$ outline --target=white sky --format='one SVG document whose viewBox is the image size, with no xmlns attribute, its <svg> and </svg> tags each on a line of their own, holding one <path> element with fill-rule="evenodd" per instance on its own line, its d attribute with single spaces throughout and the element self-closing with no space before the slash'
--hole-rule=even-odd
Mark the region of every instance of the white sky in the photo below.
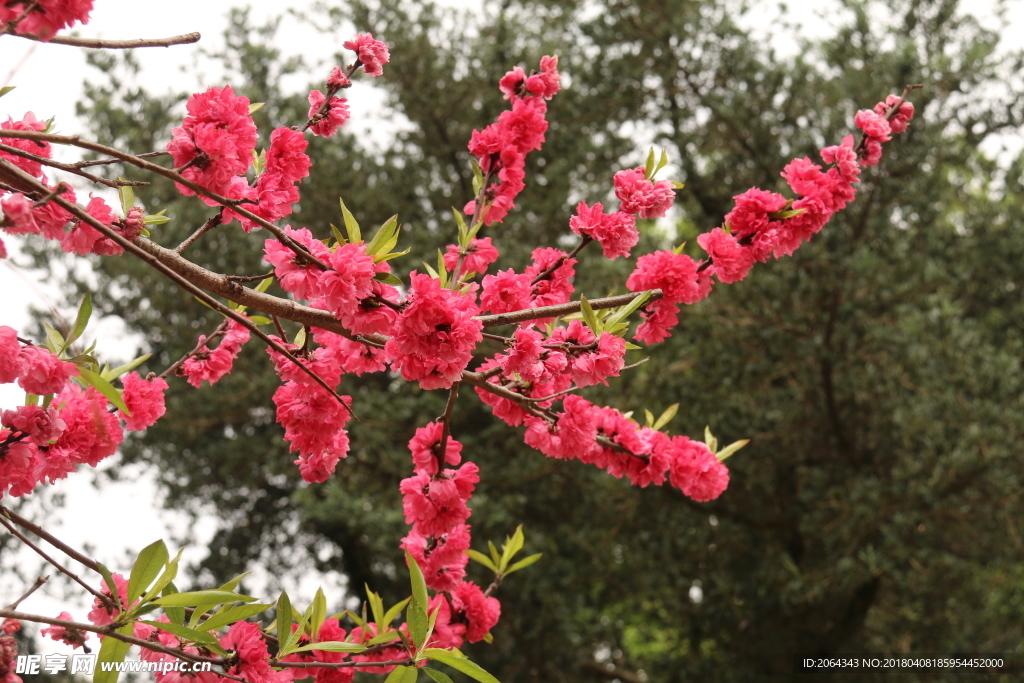
<svg viewBox="0 0 1024 683">
<path fill-rule="evenodd" d="M 123 483 L 106 485 L 101 492 L 91 487 L 89 475 L 80 474 L 54 485 L 53 490 L 65 496 L 65 510 L 46 521 L 47 528 L 74 546 L 93 546 L 93 555 L 111 567 L 128 572 L 126 557 L 158 538 L 182 532 L 190 522 L 182 515 L 159 510 L 160 495 L 150 475 L 139 471 L 125 475 Z M 79 132 L 85 127 L 74 118 L 74 102 L 80 97 L 82 81 L 96 77 L 85 64 L 84 51 L 73 47 L 39 44 L 10 37 L 0 38 L 0 84 L 17 85 L 17 89 L 0 100 L 0 117 L 19 117 L 31 109 L 41 118 L 56 116 L 58 130 L 65 133 Z M 220 45 L 227 11 L 238 3 L 228 0 L 183 0 L 141 3 L 134 0 L 97 0 L 90 25 L 79 28 L 80 36 L 114 38 L 162 37 L 200 30 L 203 34 L 202 45 L 208 48 Z M 52 287 L 39 281 L 38 275 L 17 266 L 17 239 L 2 235 L 16 257 L 0 264 L 0 322 L 21 330 L 28 326 L 27 301 L 46 307 Z M 200 89 L 217 84 L 212 73 L 200 82 L 182 71 L 196 56 L 195 45 L 135 51 L 143 66 L 142 78 L 150 91 Z M 278 37 L 286 55 L 301 51 L 315 71 L 286 85 L 297 91 L 308 81 L 328 72 L 331 56 L 349 35 L 322 36 L 289 17 Z M 28 611 L 55 615 L 66 608 L 77 618 L 85 618 L 86 602 L 69 602 L 53 590 L 41 590 L 22 607 Z M 805 31 L 830 32 L 828 6 L 814 0 L 790 1 L 791 17 L 799 17 Z M 116 320 L 99 323 L 100 351 L 122 359 L 133 351 L 136 341 L 124 337 Z M 771 20 L 777 13 L 773 1 L 748 17 L 749 24 L 763 32 L 781 54 L 792 54 L 796 47 L 785 34 L 770 32 Z M 373 122 L 369 114 L 380 106 L 380 95 L 364 88 L 349 99 L 353 107 L 352 124 L 369 131 Z M 1012 2 L 1005 34 L 1008 48 L 1024 47 L 1024 2 Z M 256 24 L 280 12 L 288 4 L 302 10 L 310 2 L 251 1 Z M 0 410 L 20 403 L 24 397 L 12 384 L 0 386 Z M 200 544 L 185 558 L 197 560 L 212 531 L 211 518 L 195 526 Z M 299 586 L 287 581 L 290 594 L 310 598 L 320 577 L 311 576 Z M 991 0 L 980 0 L 971 6 L 988 25 L 996 27 Z M 342 582 L 336 574 L 325 578 L 324 588 L 330 599 L 341 600 Z M 6 604 L 23 590 L 7 580 L 0 580 L 0 604 Z M 108 520 L 119 520 L 117 536 L 104 531 Z M 43 652 L 66 652 L 66 648 L 47 641 Z M 1020 136 L 999 141 L 1019 150 Z M 452 5 L 473 6 L 476 0 L 448 0 Z M 993 142 L 993 154 L 1000 145 Z"/>
</svg>

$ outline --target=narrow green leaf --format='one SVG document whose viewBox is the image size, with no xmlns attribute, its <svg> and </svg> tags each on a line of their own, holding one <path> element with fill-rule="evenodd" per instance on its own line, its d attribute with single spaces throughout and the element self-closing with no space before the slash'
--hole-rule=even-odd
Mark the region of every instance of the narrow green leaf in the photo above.
<svg viewBox="0 0 1024 683">
<path fill-rule="evenodd" d="M 112 369 L 107 370 L 101 373 L 102 377 L 109 382 L 111 382 L 123 375 L 135 369 L 151 357 L 152 354 L 146 354 L 125 364 Z"/>
<path fill-rule="evenodd" d="M 312 634 L 318 634 L 320 629 L 326 618 L 327 607 L 326 598 L 321 588 L 318 588 L 311 606 L 310 629 Z"/>
<path fill-rule="evenodd" d="M 683 189 L 685 186 L 685 184 L 677 181 L 670 181 L 676 190 L 677 189 Z"/>
<path fill-rule="evenodd" d="M 438 670 L 425 667 L 426 668 L 420 669 L 429 676 L 436 683 L 453 683 L 451 678 L 442 672 Z"/>
<path fill-rule="evenodd" d="M 65 343 L 63 336 L 48 323 L 44 323 L 44 328 L 46 336 L 46 347 L 54 354 L 58 354 L 63 350 Z"/>
<path fill-rule="evenodd" d="M 605 325 L 612 325 L 624 321 L 644 304 L 650 297 L 651 292 L 649 289 L 638 296 L 624 306 L 619 308 L 605 320 Z"/>
<path fill-rule="evenodd" d="M 120 673 L 115 666 L 106 667 L 101 665 L 107 663 L 116 664 L 124 661 L 130 648 L 130 644 L 108 636 L 102 642 L 98 655 L 93 679 L 94 683 L 116 683 Z M 117 633 L 129 636 L 133 635 L 133 625 L 129 624 L 117 629 Z"/>
<path fill-rule="evenodd" d="M 424 652 L 430 653 L 427 658 L 439 661 L 469 676 L 480 683 L 500 683 L 496 678 L 481 667 L 473 662 L 455 655 L 452 651 L 437 649 L 429 649 Z"/>
<path fill-rule="evenodd" d="M 432 266 L 428 264 L 424 261 L 421 262 L 427 272 L 434 278 L 439 278 L 439 274 Z"/>
<path fill-rule="evenodd" d="M 346 610 L 339 615 L 338 616 L 339 620 L 347 615 L 357 626 L 364 627 L 366 626 L 366 620 L 359 615 L 354 612 L 350 610 Z"/>
<path fill-rule="evenodd" d="M 500 555 L 492 541 L 488 541 L 488 546 L 491 558 L 496 568 L 500 564 Z"/>
<path fill-rule="evenodd" d="M 265 102 L 256 102 L 249 105 L 249 112 L 248 112 L 250 116 L 260 110 L 265 106 Z"/>
<path fill-rule="evenodd" d="M 637 345 L 630 342 L 626 342 L 625 348 L 628 350 L 638 350 L 642 348 L 642 347 Z"/>
<path fill-rule="evenodd" d="M 175 606 L 166 606 L 164 611 L 170 621 L 177 624 L 184 624 L 185 615 L 185 611 L 183 607 Z M 173 582 L 169 582 L 162 590 L 162 596 L 175 595 L 178 591 Z"/>
<path fill-rule="evenodd" d="M 485 178 L 479 163 L 475 157 L 471 157 L 471 164 L 473 172 L 473 188 L 474 196 L 478 196 L 483 186 Z"/>
<path fill-rule="evenodd" d="M 712 452 L 717 452 L 717 440 L 712 434 L 708 425 L 705 428 L 705 443 Z"/>
<path fill-rule="evenodd" d="M 273 283 L 275 278 L 273 277 L 267 277 L 260 281 L 258 285 L 253 289 L 256 291 L 262 293 L 267 291 Z"/>
<path fill-rule="evenodd" d="M 415 683 L 417 672 L 416 668 L 404 666 L 397 666 L 389 675 L 385 680 L 384 683 Z"/>
<path fill-rule="evenodd" d="M 122 210 L 122 216 L 127 218 L 129 210 L 134 207 L 135 201 L 135 194 L 133 188 L 130 186 L 122 186 L 118 188 L 119 198 Z M 118 179 L 124 181 L 127 180 L 122 177 Z"/>
<path fill-rule="evenodd" d="M 405 554 L 409 569 L 412 592 L 413 599 L 425 609 L 429 602 L 426 583 L 423 575 L 415 559 L 407 551 Z"/>
<path fill-rule="evenodd" d="M 394 605 L 385 613 L 384 618 L 385 624 L 390 625 L 397 616 L 413 598 L 409 597 Z"/>
<path fill-rule="evenodd" d="M 125 415 L 130 417 L 130 413 L 121 396 L 120 392 L 98 374 L 84 367 L 79 367 L 80 377 L 90 385 L 94 387 Z"/>
<path fill-rule="evenodd" d="M 507 569 L 504 573 L 506 576 L 511 573 L 529 566 L 538 561 L 542 557 L 542 553 L 536 553 L 538 554 L 531 555 L 517 562 Z"/>
<path fill-rule="evenodd" d="M 76 318 L 69 336 L 64 344 L 63 350 L 71 346 L 71 344 L 81 336 L 84 332 L 92 314 L 93 308 L 90 295 L 87 291 L 77 311 Z"/>
<path fill-rule="evenodd" d="M 346 206 L 343 200 L 339 196 L 339 201 L 348 238 L 347 242 L 354 243 L 358 243 L 362 241 L 361 232 L 358 223 L 353 215 Z M 345 240 L 339 240 L 341 243 Z"/>
<path fill-rule="evenodd" d="M 370 590 L 368 585 L 364 585 L 370 606 L 374 619 L 378 626 L 378 632 L 383 632 L 385 625 L 383 619 L 385 612 L 382 600 L 378 594 Z"/>
<path fill-rule="evenodd" d="M 256 598 L 228 591 L 218 590 L 204 590 L 168 595 L 160 598 L 156 601 L 159 606 L 181 606 L 186 607 L 211 606 L 225 603 L 242 602 L 254 602 Z"/>
<path fill-rule="evenodd" d="M 366 649 L 365 645 L 340 641 L 323 641 L 325 642 L 311 643 L 290 650 L 290 653 L 307 652 L 307 651 L 318 650 L 330 652 L 359 653 Z"/>
<path fill-rule="evenodd" d="M 131 570 L 127 589 L 128 603 L 133 604 L 136 598 L 140 597 L 161 572 L 168 560 L 169 554 L 164 542 L 160 540 L 144 548 L 139 554 Z"/>
<path fill-rule="evenodd" d="M 595 335 L 600 335 L 603 330 L 602 329 L 599 321 L 594 311 L 586 297 L 581 295 L 581 311 L 583 315 L 583 319 L 587 326 L 593 331 Z"/>
<path fill-rule="evenodd" d="M 649 428 L 653 426 L 655 419 L 653 415 L 649 409 L 645 409 L 645 413 L 646 421 L 645 425 Z"/>
<path fill-rule="evenodd" d="M 375 255 L 379 253 L 386 253 L 390 248 L 385 249 L 384 245 L 388 243 L 392 238 L 396 236 L 398 228 L 398 217 L 397 214 L 387 220 L 378 230 L 366 248 L 367 253 L 371 255 Z"/>
<path fill-rule="evenodd" d="M 732 443 L 721 450 L 717 452 L 716 456 L 719 461 L 723 461 L 742 448 L 747 445 L 750 441 L 749 439 L 744 439 Z"/>
<path fill-rule="evenodd" d="M 259 614 L 275 606 L 272 604 L 250 604 L 232 607 L 218 614 L 203 622 L 199 626 L 205 630 L 217 630 L 223 627 Z"/>
<path fill-rule="evenodd" d="M 522 525 L 519 525 L 511 538 L 507 540 L 503 547 L 501 560 L 499 564 L 499 572 L 504 573 L 511 559 L 523 546 L 524 542 L 524 538 L 522 530 Z"/>
<path fill-rule="evenodd" d="M 404 283 L 401 280 L 391 273 L 382 272 L 377 274 L 372 278 L 377 281 L 396 286 L 400 286 Z"/>
<path fill-rule="evenodd" d="M 674 418 L 677 413 L 679 407 L 678 403 L 672 405 L 667 409 L 664 412 L 653 425 L 654 430 L 660 430 Z"/>
<path fill-rule="evenodd" d="M 104 584 L 107 589 L 107 593 L 114 597 L 115 601 L 119 600 L 118 593 L 116 589 L 116 584 L 109 569 L 105 567 L 102 563 L 97 563 L 99 571 L 104 580 Z"/>
<path fill-rule="evenodd" d="M 276 625 L 277 623 L 277 635 L 282 649 L 284 649 L 287 641 L 292 636 L 293 610 L 289 598 L 286 592 L 282 591 L 277 602 Z"/>
<path fill-rule="evenodd" d="M 162 592 L 165 588 L 169 586 L 176 576 L 178 569 L 178 564 L 182 555 L 183 549 L 179 549 L 175 557 L 171 559 L 167 562 L 160 576 L 144 595 L 142 599 L 143 604 L 147 602 Z"/>
<path fill-rule="evenodd" d="M 400 252 L 392 252 L 383 254 L 379 254 L 373 257 L 374 263 L 378 263 L 388 261 L 410 253 L 411 249 L 412 248 L 408 248 Z"/>
<path fill-rule="evenodd" d="M 645 178 L 649 180 L 653 178 L 655 170 L 656 162 L 655 149 L 651 147 L 645 163 Z"/>
<path fill-rule="evenodd" d="M 372 638 L 364 644 L 370 646 L 393 641 L 399 640 L 399 633 L 396 631 L 387 631 Z"/>
<path fill-rule="evenodd" d="M 250 320 L 255 324 L 259 326 L 267 325 L 272 323 L 272 320 L 263 316 L 250 316 Z"/>
<path fill-rule="evenodd" d="M 295 336 L 292 343 L 297 346 L 301 347 L 305 344 L 306 338 L 306 332 L 305 327 L 301 327 Z"/>
<path fill-rule="evenodd" d="M 657 166 L 655 170 L 655 174 L 663 168 L 668 165 L 669 161 L 667 151 L 663 149 Z"/>
<path fill-rule="evenodd" d="M 498 569 L 497 565 L 487 556 L 477 551 L 470 549 L 464 551 L 470 558 L 497 573 Z"/>
<path fill-rule="evenodd" d="M 206 632 L 190 628 L 176 624 L 157 621 L 143 621 L 142 623 L 148 624 L 175 635 L 185 640 L 206 645 L 216 643 L 218 639 Z"/>
<path fill-rule="evenodd" d="M 0 97 L 4 96 L 5 95 L 14 90 L 16 86 L 6 86 L 1 88 L 0 89 Z"/>
<path fill-rule="evenodd" d="M 342 234 L 339 228 L 333 224 L 329 224 L 333 235 L 335 239 L 338 244 L 345 244 L 347 241 L 346 237 Z"/>
<path fill-rule="evenodd" d="M 437 251 L 437 271 L 442 287 L 444 288 L 448 287 L 449 279 L 449 275 L 444 260 L 444 255 L 439 248 Z"/>
</svg>

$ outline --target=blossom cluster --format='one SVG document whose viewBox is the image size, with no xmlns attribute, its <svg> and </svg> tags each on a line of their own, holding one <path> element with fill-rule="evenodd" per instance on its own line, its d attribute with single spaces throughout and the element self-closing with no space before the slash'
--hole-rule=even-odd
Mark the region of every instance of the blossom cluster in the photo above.
<svg viewBox="0 0 1024 683">
<path fill-rule="evenodd" d="M 165 412 L 164 391 L 169 387 L 163 378 L 141 379 L 135 371 L 123 377 L 122 398 L 130 414 L 111 412 L 108 400 L 93 387 L 83 388 L 69 379 L 80 374 L 78 367 L 43 348 L 22 342 L 13 328 L 0 325 L 0 384 L 15 382 L 30 395 L 43 398 L 42 403 L 32 402 L 0 413 L 0 495 L 24 496 L 42 482 L 52 483 L 65 477 L 80 465 L 94 466 L 114 453 L 124 438 L 124 430 L 144 430 L 156 422 Z"/>
<path fill-rule="evenodd" d="M 77 23 L 86 24 L 93 7 L 93 0 L 16 0 L 0 4 L 0 26 L 17 20 L 13 32 L 20 35 L 30 35 L 49 42 L 58 31 L 71 27 Z"/>
</svg>

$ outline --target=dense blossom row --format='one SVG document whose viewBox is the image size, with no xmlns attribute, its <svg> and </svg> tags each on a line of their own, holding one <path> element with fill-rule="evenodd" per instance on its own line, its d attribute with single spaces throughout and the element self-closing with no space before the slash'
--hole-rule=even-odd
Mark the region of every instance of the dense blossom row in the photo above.
<svg viewBox="0 0 1024 683">
<path fill-rule="evenodd" d="M 452 388 L 463 379 L 484 336 L 481 315 L 513 313 L 572 301 L 578 250 L 595 241 L 608 259 L 628 257 L 639 240 L 637 219 L 661 219 L 670 212 L 678 184 L 654 178 L 664 163 L 620 170 L 610 180 L 619 207 L 607 212 L 603 202 L 579 202 L 567 225 L 582 241 L 574 252 L 539 247 L 526 268 L 489 271 L 500 255 L 491 238 L 476 236 L 481 227 L 502 223 L 525 186 L 525 157 L 545 144 L 548 102 L 561 90 L 557 57 L 543 57 L 532 74 L 517 66 L 498 82 L 510 107 L 483 130 L 474 130 L 468 147 L 479 168 L 478 195 L 462 209 L 471 220 L 445 252 L 436 272 L 410 272 L 407 285 L 396 287 L 388 252 L 352 233 L 347 241 L 323 242 L 308 229 L 288 226 L 265 241 L 264 254 L 278 284 L 298 301 L 333 315 L 345 333 L 309 327 L 301 340 L 271 338 L 291 356 L 267 349 L 282 384 L 272 397 L 286 438 L 306 482 L 326 482 L 349 451 L 350 397 L 334 393 L 344 375 L 391 371 L 426 390 Z M 506 424 L 524 427 L 524 442 L 549 457 L 586 462 L 641 487 L 669 483 L 696 501 L 713 500 L 726 489 L 730 475 L 710 445 L 641 425 L 614 408 L 597 406 L 574 392 L 618 377 L 625 367 L 627 325 L 605 328 L 599 320 L 520 317 L 500 351 L 474 368 L 487 381 L 475 391 Z M 697 237 L 705 259 L 663 249 L 639 257 L 625 284 L 631 292 L 661 291 L 644 304 L 634 340 L 653 345 L 671 336 L 680 308 L 708 297 L 714 284 L 742 281 L 756 263 L 791 254 L 853 200 L 861 168 L 879 163 L 883 144 L 907 127 L 914 106 L 893 96 L 854 118 L 864 137 L 856 146 L 852 136 L 819 152 L 824 166 L 805 158 L 792 160 L 781 173 L 795 198 L 754 187 L 738 196 L 723 225 Z M 304 130 L 328 138 L 350 118 L 347 100 L 339 96 L 359 68 L 377 77 L 391 58 L 387 46 L 365 33 L 344 44 L 357 55 L 349 68 L 334 67 L 322 90 L 311 90 L 306 125 L 273 129 L 266 150 L 255 153 L 259 135 L 251 114 L 258 107 L 226 85 L 191 96 L 183 123 L 172 130 L 167 150 L 180 177 L 177 189 L 218 209 L 216 223 L 238 221 L 246 233 L 290 216 L 311 167 Z M 0 495 L 20 496 L 113 454 L 128 430 L 146 429 L 164 413 L 164 379 L 127 374 L 120 395 L 129 412 L 119 411 L 94 387 L 74 382 L 80 367 L 0 326 L 0 383 L 17 382 L 33 399 L 0 417 Z M 400 544 L 422 569 L 437 616 L 432 645 L 445 648 L 485 639 L 500 618 L 499 600 L 466 577 L 471 541 L 469 500 L 479 480 L 477 465 L 463 461 L 462 445 L 450 435 L 447 416 L 418 429 L 409 444 L 413 474 L 400 483 L 406 522 L 412 527 Z M 122 246 L 42 193 L 18 185 L 0 188 L 0 228 L 13 235 L 42 235 L 72 254 L 121 255 Z M 259 625 L 243 621 L 233 624 L 218 643 L 234 656 L 230 674 L 265 683 L 315 676 L 318 682 L 349 683 L 354 668 L 274 669 Z M 224 378 L 249 337 L 251 326 L 230 319 L 175 367 L 195 388 Z M 88 18 L 91 1 L 14 2 L 0 7 L 0 22 L 20 18 L 15 31 L 49 39 L 56 31 Z M 0 136 L 0 157 L 71 203 L 78 201 L 70 185 L 50 182 L 43 170 L 53 151 L 48 142 Z M 83 211 L 126 240 L 137 241 L 146 226 L 141 208 L 126 205 L 120 217 L 100 198 L 91 196 Z M 402 644 L 354 655 L 314 650 L 284 658 L 293 663 L 385 662 L 409 656 Z M 322 624 L 316 640 L 364 643 L 379 635 L 373 623 L 346 632 L 335 618 Z M 195 655 L 196 647 L 150 625 L 136 623 L 134 636 Z M 44 132 L 48 125 L 29 113 L 0 125 L 0 130 Z M 119 611 L 97 598 L 88 620 L 99 626 L 114 623 Z M 87 634 L 54 626 L 45 635 L 81 647 Z M 122 607 L 128 603 L 125 579 L 113 576 Z M 156 662 L 174 655 L 147 649 L 142 658 Z M 190 677 L 209 682 L 227 680 L 211 672 Z M 159 683 L 178 681 L 178 673 L 158 674 Z M 366 669 L 386 674 L 391 665 Z"/>
</svg>

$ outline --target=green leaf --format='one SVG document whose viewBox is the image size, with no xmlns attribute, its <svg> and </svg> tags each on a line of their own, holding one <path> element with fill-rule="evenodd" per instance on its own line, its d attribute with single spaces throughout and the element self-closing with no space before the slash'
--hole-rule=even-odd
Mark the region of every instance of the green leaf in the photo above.
<svg viewBox="0 0 1024 683">
<path fill-rule="evenodd" d="M 359 653 L 365 650 L 366 646 L 359 644 L 340 641 L 326 641 L 317 643 L 311 643 L 289 650 L 289 653 L 308 652 L 306 651 L 318 650 L 332 652 L 355 653 Z"/>
<path fill-rule="evenodd" d="M 600 335 L 603 330 L 602 329 L 599 321 L 594 311 L 586 297 L 581 295 L 581 311 L 583 315 L 583 319 L 586 324 L 596 335 Z"/>
<path fill-rule="evenodd" d="M 16 86 L 6 86 L 1 88 L 0 89 L 0 97 L 4 96 L 5 95 L 14 90 Z"/>
<path fill-rule="evenodd" d="M 216 638 L 208 633 L 176 624 L 157 621 L 142 621 L 141 623 L 148 624 L 175 635 L 185 640 L 202 644 L 213 644 L 217 642 Z"/>
<path fill-rule="evenodd" d="M 102 378 L 110 382 L 135 369 L 151 357 L 152 354 L 146 354 L 136 359 L 113 369 L 108 369 L 101 373 Z"/>
<path fill-rule="evenodd" d="M 483 186 L 485 178 L 479 163 L 475 157 L 471 157 L 471 165 L 473 173 L 473 190 L 474 196 L 478 196 Z"/>
<path fill-rule="evenodd" d="M 254 291 L 262 293 L 267 291 L 273 283 L 275 279 L 274 277 L 267 277 L 260 281 L 258 285 L 254 289 Z"/>
<path fill-rule="evenodd" d="M 252 155 L 253 159 L 252 164 L 254 168 L 256 177 L 260 175 L 264 172 L 266 165 L 266 151 L 265 149 L 258 153 L 253 148 Z"/>
<path fill-rule="evenodd" d="M 378 627 L 378 633 L 383 632 L 387 626 L 384 620 L 385 611 L 382 599 L 379 594 L 371 591 L 367 585 L 364 586 L 368 597 L 368 601 L 373 615 L 374 621 Z"/>
<path fill-rule="evenodd" d="M 408 248 L 400 252 L 392 252 L 384 254 L 379 254 L 373 257 L 374 263 L 378 263 L 388 261 L 410 253 L 411 249 L 412 248 Z"/>
<path fill-rule="evenodd" d="M 427 588 L 424 577 L 415 559 L 406 551 L 406 557 L 409 569 L 413 600 L 421 605 L 424 611 L 429 603 Z"/>
<path fill-rule="evenodd" d="M 542 553 L 536 553 L 538 554 L 531 555 L 517 562 L 507 569 L 504 573 L 506 576 L 511 573 L 527 567 L 535 563 L 542 557 Z"/>
<path fill-rule="evenodd" d="M 76 340 L 80 337 L 85 330 L 91 316 L 93 309 L 90 295 L 87 291 L 77 311 L 76 319 L 69 336 L 65 342 L 62 351 L 71 345 Z"/>
<path fill-rule="evenodd" d="M 93 679 L 94 683 L 114 683 L 118 680 L 119 674 L 116 667 L 108 667 L 112 670 L 105 671 L 101 663 L 111 663 L 116 664 L 124 661 L 130 648 L 130 644 L 108 636 L 102 642 L 98 655 Z M 117 633 L 129 636 L 133 635 L 133 624 L 128 624 L 117 629 Z"/>
<path fill-rule="evenodd" d="M 345 244 L 347 241 L 346 237 L 342 234 L 340 230 L 333 224 L 329 224 L 337 244 Z"/>
<path fill-rule="evenodd" d="M 94 387 L 102 394 L 127 417 L 131 415 L 121 396 L 120 392 L 98 374 L 84 367 L 79 367 L 80 376 L 85 382 Z"/>
<path fill-rule="evenodd" d="M 313 635 L 318 634 L 320 629 L 326 618 L 327 607 L 326 598 L 321 588 L 319 586 L 311 606 L 310 630 Z"/>
<path fill-rule="evenodd" d="M 220 613 L 201 623 L 200 627 L 206 630 L 217 630 L 223 627 L 259 614 L 269 609 L 275 605 L 272 604 L 249 604 L 229 608 L 225 611 Z"/>
<path fill-rule="evenodd" d="M 663 168 L 668 165 L 669 161 L 667 151 L 663 149 L 661 154 L 660 159 L 655 170 L 655 174 Z"/>
<path fill-rule="evenodd" d="M 142 602 L 147 602 L 160 593 L 169 586 L 176 576 L 178 569 L 178 564 L 182 555 L 183 549 L 179 549 L 175 557 L 168 561 L 160 577 L 149 589 L 143 597 Z"/>
<path fill-rule="evenodd" d="M 185 611 L 183 607 L 173 606 L 166 606 L 164 611 L 170 621 L 177 624 L 183 624 L 185 617 Z M 178 592 L 173 583 L 169 582 L 162 591 L 162 596 L 167 596 L 175 594 Z"/>
<path fill-rule="evenodd" d="M 63 336 L 49 324 L 44 322 L 44 328 L 46 336 L 46 347 L 54 354 L 58 354 L 63 350 L 65 343 Z"/>
<path fill-rule="evenodd" d="M 625 305 L 617 310 L 605 320 L 605 325 L 612 325 L 624 321 L 644 304 L 650 297 L 651 291 L 649 290 L 644 292 Z"/>
<path fill-rule="evenodd" d="M 453 683 L 451 678 L 442 672 L 438 670 L 424 667 L 426 668 L 420 669 L 437 683 Z"/>
<path fill-rule="evenodd" d="M 654 430 L 659 430 L 674 418 L 677 413 L 679 407 L 678 403 L 672 405 L 667 409 L 664 412 L 653 425 Z"/>
<path fill-rule="evenodd" d="M 347 242 L 354 243 L 358 243 L 362 241 L 361 232 L 358 223 L 351 212 L 347 208 L 343 200 L 339 196 L 339 201 L 348 238 Z M 339 240 L 340 243 L 346 240 Z"/>
<path fill-rule="evenodd" d="M 170 221 L 171 217 L 166 216 L 162 215 L 145 215 L 143 218 L 144 225 L 157 225 L 166 223 Z"/>
<path fill-rule="evenodd" d="M 705 428 L 705 443 L 712 452 L 717 452 L 717 440 L 712 434 L 708 425 Z"/>
<path fill-rule="evenodd" d="M 480 683 L 500 683 L 495 677 L 478 665 L 456 654 L 452 651 L 435 648 L 430 648 L 424 651 L 428 658 L 439 661 L 469 676 Z"/>
<path fill-rule="evenodd" d="M 428 264 L 424 261 L 421 262 L 427 272 L 434 278 L 439 278 L 439 274 L 432 266 Z"/>
<path fill-rule="evenodd" d="M 723 461 L 742 448 L 747 445 L 750 441 L 749 439 L 744 439 L 732 443 L 721 450 L 717 452 L 716 456 L 719 461 Z"/>
<path fill-rule="evenodd" d="M 653 415 L 649 409 L 645 409 L 646 425 L 648 427 L 652 427 L 654 423 L 655 419 Z"/>
<path fill-rule="evenodd" d="M 304 325 L 297 333 L 294 338 L 292 343 L 297 346 L 301 347 L 305 344 L 306 338 L 306 331 Z"/>
<path fill-rule="evenodd" d="M 292 633 L 291 627 L 293 623 L 293 610 L 289 599 L 286 592 L 282 591 L 277 602 L 277 610 L 276 619 L 278 640 L 282 650 L 286 649 L 287 642 L 291 639 Z"/>
<path fill-rule="evenodd" d="M 265 106 L 265 102 L 257 102 L 255 103 L 250 103 L 249 108 L 249 112 L 248 112 L 250 116 L 260 110 Z"/>
<path fill-rule="evenodd" d="M 406 606 L 412 599 L 411 597 L 405 599 L 391 607 L 384 615 L 384 622 L 388 625 L 392 623 L 395 618 Z"/>
<path fill-rule="evenodd" d="M 384 683 L 415 683 L 417 675 L 417 669 L 413 667 L 403 666 L 397 666 L 390 674 L 387 678 Z"/>
<path fill-rule="evenodd" d="M 498 566 L 500 563 L 500 555 L 492 541 L 488 541 L 488 546 L 491 558 L 495 566 Z"/>
<path fill-rule="evenodd" d="M 270 319 L 263 316 L 250 316 L 250 320 L 255 324 L 259 326 L 271 324 L 273 321 Z"/>
<path fill-rule="evenodd" d="M 656 168 L 656 158 L 654 148 L 651 147 L 645 163 L 645 178 L 649 180 L 653 178 Z"/>
<path fill-rule="evenodd" d="M 383 253 L 387 253 L 397 242 L 397 236 L 399 228 L 398 223 L 398 217 L 397 214 L 387 220 L 376 233 L 366 248 L 367 253 L 372 256 Z"/>
<path fill-rule="evenodd" d="M 525 539 L 522 530 L 522 525 L 519 525 L 511 538 L 507 540 L 504 545 L 501 560 L 499 566 L 499 572 L 504 573 L 512 557 L 523 547 Z"/>
<path fill-rule="evenodd" d="M 470 558 L 488 568 L 496 573 L 498 572 L 498 567 L 489 557 L 478 551 L 470 549 L 464 551 Z"/>
<path fill-rule="evenodd" d="M 113 579 L 111 572 L 101 563 L 97 563 L 98 570 L 104 580 L 104 583 L 107 588 L 108 593 L 114 596 L 115 603 L 118 599 L 119 601 L 118 593 L 116 589 L 116 583 Z"/>
<path fill-rule="evenodd" d="M 210 606 L 227 603 L 240 602 L 254 602 L 256 598 L 228 591 L 214 589 L 181 593 L 177 593 L 159 598 L 156 602 L 159 606 L 178 606 L 187 607 Z"/>
<path fill-rule="evenodd" d="M 122 216 L 127 218 L 129 210 L 134 207 L 135 199 L 135 193 L 131 186 L 122 186 L 117 189 L 122 210 Z M 126 179 L 122 177 L 118 180 L 125 181 Z"/>
<path fill-rule="evenodd" d="M 628 350 L 639 350 L 644 347 L 642 347 L 637 345 L 630 342 L 626 342 L 625 347 Z"/>
<path fill-rule="evenodd" d="M 131 570 L 127 589 L 128 603 L 133 604 L 136 598 L 140 597 L 161 572 L 168 560 L 169 554 L 164 542 L 160 540 L 143 549 L 139 554 Z"/>
<path fill-rule="evenodd" d="M 465 222 L 464 218 L 461 212 L 452 207 L 452 211 L 458 227 L 458 246 L 463 250 L 468 249 L 471 239 L 469 235 L 469 229 Z M 477 190 L 474 194 L 478 194 Z"/>
<path fill-rule="evenodd" d="M 372 638 L 364 644 L 370 646 L 397 640 L 400 638 L 398 631 L 387 631 Z"/>
<path fill-rule="evenodd" d="M 685 184 L 677 181 L 670 181 L 675 189 L 683 189 L 685 186 Z"/>
<path fill-rule="evenodd" d="M 404 284 L 401 280 L 391 273 L 382 272 L 377 274 L 372 278 L 377 281 L 396 286 L 400 286 Z"/>
</svg>

